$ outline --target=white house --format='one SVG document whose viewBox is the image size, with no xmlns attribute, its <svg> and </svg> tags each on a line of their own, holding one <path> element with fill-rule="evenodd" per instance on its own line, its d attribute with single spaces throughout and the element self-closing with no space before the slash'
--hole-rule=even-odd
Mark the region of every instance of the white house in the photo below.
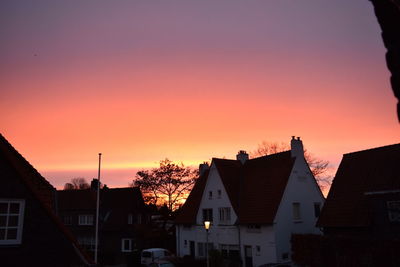
<svg viewBox="0 0 400 267">
<path fill-rule="evenodd" d="M 223 256 L 235 260 L 241 260 L 244 267 L 259 266 L 265 264 L 290 262 L 291 256 L 291 246 L 290 241 L 292 233 L 305 233 L 320 234 L 320 230 L 314 226 L 324 201 L 324 198 L 304 157 L 303 145 L 301 139 L 292 137 L 291 144 L 291 150 L 257 158 L 249 159 L 245 151 L 240 151 L 236 160 L 219 159 L 213 158 L 210 166 L 204 164 L 200 164 L 200 176 L 176 220 L 176 231 L 177 255 L 182 257 L 186 255 L 190 255 L 196 258 L 203 258 L 206 254 L 206 240 L 208 240 L 208 247 L 220 250 Z M 211 225 L 207 233 L 204 226 L 204 221 L 211 221 Z"/>
</svg>

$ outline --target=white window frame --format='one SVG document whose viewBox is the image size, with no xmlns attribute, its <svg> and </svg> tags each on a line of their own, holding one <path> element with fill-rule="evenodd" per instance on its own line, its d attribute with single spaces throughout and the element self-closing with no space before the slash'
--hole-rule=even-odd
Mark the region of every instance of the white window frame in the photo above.
<svg viewBox="0 0 400 267">
<path fill-rule="evenodd" d="M 79 225 L 93 225 L 94 220 L 94 216 L 91 214 L 86 214 L 82 215 L 79 215 L 78 222 Z"/>
<path fill-rule="evenodd" d="M 133 250 L 133 239 L 131 238 L 122 238 L 121 241 L 121 251 L 124 252 L 132 252 Z M 126 247 L 125 246 L 125 241 L 128 241 L 128 248 Z"/>
<path fill-rule="evenodd" d="M 0 239 L 0 245 L 17 245 L 21 244 L 22 240 L 23 225 L 24 219 L 25 200 L 23 199 L 0 199 L 0 203 L 6 203 L 7 205 L 7 209 L 5 213 L 0 213 L 0 216 L 4 216 L 5 218 L 5 224 L 4 226 L 0 226 L 0 229 L 4 230 L 5 234 L 4 239 Z M 8 225 L 10 216 L 18 216 L 18 222 L 16 226 L 10 226 Z M 14 239 L 7 239 L 6 240 L 8 231 L 12 229 L 16 229 L 17 233 L 16 234 L 16 238 Z M 19 209 L 18 213 L 11 213 L 10 210 L 10 204 L 19 204 Z"/>
<path fill-rule="evenodd" d="M 230 224 L 231 220 L 231 211 L 230 207 L 220 207 L 219 210 L 219 223 L 222 224 Z"/>
</svg>

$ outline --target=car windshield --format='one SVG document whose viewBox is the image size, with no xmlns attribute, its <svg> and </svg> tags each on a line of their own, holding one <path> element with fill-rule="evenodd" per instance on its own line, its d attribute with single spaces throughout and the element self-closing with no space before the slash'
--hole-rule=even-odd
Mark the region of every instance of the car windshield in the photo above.
<svg viewBox="0 0 400 267">
<path fill-rule="evenodd" d="M 151 252 L 145 251 L 143 252 L 142 253 L 142 257 L 149 258 L 151 257 Z"/>
<path fill-rule="evenodd" d="M 171 263 L 162 263 L 158 265 L 161 267 L 175 267 L 175 265 Z"/>
</svg>

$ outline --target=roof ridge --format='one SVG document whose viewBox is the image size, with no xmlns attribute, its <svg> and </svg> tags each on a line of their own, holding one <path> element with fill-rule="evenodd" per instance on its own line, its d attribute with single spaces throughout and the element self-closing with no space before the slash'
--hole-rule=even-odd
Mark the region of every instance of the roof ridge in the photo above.
<svg viewBox="0 0 400 267">
<path fill-rule="evenodd" d="M 344 156 L 347 155 L 357 154 L 362 153 L 374 151 L 387 149 L 392 147 L 399 146 L 400 146 L 400 143 L 396 143 L 394 144 L 393 144 L 377 147 L 367 149 L 356 151 L 350 152 L 343 154 Z"/>
<path fill-rule="evenodd" d="M 280 156 L 281 155 L 285 153 L 291 152 L 291 150 L 286 150 L 284 151 L 283 151 L 272 154 L 265 155 L 254 158 L 249 159 L 251 162 L 251 160 L 264 159 L 268 157 Z"/>
<path fill-rule="evenodd" d="M 47 185 L 53 188 L 54 188 L 38 171 L 20 152 L 13 146 L 11 144 L 0 132 L 0 143 L 2 143 L 9 148 L 5 151 L 7 154 L 7 151 L 13 153 L 17 158 L 17 160 L 23 161 L 23 164 L 26 164 L 27 167 L 33 171 L 34 175 L 38 176 L 41 182 L 43 182 Z M 13 160 L 8 157 L 7 158 L 12 161 Z"/>
</svg>

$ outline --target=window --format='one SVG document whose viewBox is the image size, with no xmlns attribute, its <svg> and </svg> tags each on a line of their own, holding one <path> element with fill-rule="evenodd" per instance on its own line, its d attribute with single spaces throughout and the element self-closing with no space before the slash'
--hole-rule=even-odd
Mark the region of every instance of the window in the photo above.
<svg viewBox="0 0 400 267">
<path fill-rule="evenodd" d="M 142 216 L 140 213 L 136 215 L 136 222 L 137 224 L 141 224 L 142 222 Z"/>
<path fill-rule="evenodd" d="M 205 243 L 199 243 L 201 242 L 197 243 L 198 252 L 198 256 L 200 257 L 204 257 L 205 255 Z"/>
<path fill-rule="evenodd" d="M 205 254 L 206 252 L 207 243 L 203 242 L 205 243 L 198 242 L 197 245 L 198 258 L 199 257 L 204 257 L 207 255 Z M 213 250 L 213 248 L 214 244 L 212 243 L 208 243 L 208 251 Z"/>
<path fill-rule="evenodd" d="M 282 253 L 282 259 L 285 260 L 289 259 L 289 253 Z"/>
<path fill-rule="evenodd" d="M 389 220 L 391 222 L 400 222 L 400 201 L 387 201 L 387 205 Z"/>
<path fill-rule="evenodd" d="M 0 199 L 0 245 L 6 245 L 11 244 L 9 245 L 21 244 L 23 222 L 24 208 L 25 200 L 10 200 Z"/>
<path fill-rule="evenodd" d="M 220 200 L 222 193 L 222 192 L 223 191 L 219 190 L 217 192 L 217 196 Z"/>
<path fill-rule="evenodd" d="M 184 246 L 186 249 L 187 245 L 187 240 L 184 240 Z"/>
<path fill-rule="evenodd" d="M 129 225 L 133 224 L 133 214 L 128 214 L 128 223 Z"/>
<path fill-rule="evenodd" d="M 212 199 L 212 195 L 213 195 L 212 191 L 209 191 L 209 199 Z"/>
<path fill-rule="evenodd" d="M 93 251 L 95 250 L 95 238 L 92 236 L 81 236 L 77 238 L 80 245 L 88 250 Z"/>
<path fill-rule="evenodd" d="M 220 248 L 223 258 L 235 260 L 239 259 L 239 247 L 240 246 L 236 245 L 220 244 Z"/>
<path fill-rule="evenodd" d="M 221 224 L 229 224 L 231 219 L 231 211 L 230 207 L 226 207 L 222 208 L 219 208 L 219 220 Z"/>
<path fill-rule="evenodd" d="M 213 210 L 211 209 L 204 209 L 202 210 L 203 214 L 202 213 L 203 217 L 203 223 L 204 221 L 208 221 L 212 222 L 213 220 Z"/>
<path fill-rule="evenodd" d="M 93 225 L 93 215 L 79 215 L 79 225 Z"/>
<path fill-rule="evenodd" d="M 70 215 L 66 215 L 63 217 L 63 221 L 65 225 L 72 225 L 72 216 Z"/>
<path fill-rule="evenodd" d="M 314 212 L 315 218 L 318 218 L 320 214 L 321 207 L 321 203 L 317 202 L 315 203 L 314 204 Z"/>
<path fill-rule="evenodd" d="M 125 238 L 123 238 L 122 241 L 122 246 L 121 251 L 124 252 L 130 252 L 132 251 L 132 247 L 133 239 Z"/>
<path fill-rule="evenodd" d="M 248 225 L 247 226 L 247 232 L 252 233 L 261 233 L 261 225 L 257 224 L 250 224 Z"/>
<path fill-rule="evenodd" d="M 300 203 L 296 202 L 295 202 L 293 203 L 292 204 L 293 220 L 301 220 L 300 205 Z"/>
<path fill-rule="evenodd" d="M 261 247 L 257 245 L 256 248 L 256 256 L 260 256 L 261 252 Z"/>
</svg>

